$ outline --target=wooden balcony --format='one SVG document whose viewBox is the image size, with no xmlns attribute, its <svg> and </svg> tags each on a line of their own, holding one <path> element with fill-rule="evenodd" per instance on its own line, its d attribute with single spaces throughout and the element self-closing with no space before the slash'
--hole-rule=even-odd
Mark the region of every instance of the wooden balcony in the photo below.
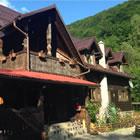
<svg viewBox="0 0 140 140">
<path fill-rule="evenodd" d="M 44 59 L 40 59 L 37 53 L 35 53 L 31 52 L 30 54 L 29 61 L 30 59 L 29 65 L 30 65 L 29 67 L 31 71 L 43 72 L 63 75 L 71 76 L 75 76 L 79 74 L 80 74 L 80 68 L 77 64 L 73 65 L 70 65 L 69 62 L 61 60 L 61 62 L 58 58 L 47 56 L 46 55 Z M 5 69 L 16 70 L 20 69 L 21 70 L 27 70 L 27 53 L 24 51 L 23 51 L 16 54 L 16 58 L 13 60 L 8 56 L 6 59 L 6 61 L 0 63 L 0 69 Z"/>
<path fill-rule="evenodd" d="M 26 52 L 24 51 L 20 51 L 22 52 L 18 52 L 16 55 L 16 59 L 15 57 L 14 59 L 9 56 L 6 57 L 6 60 L 0 62 L 0 69 L 8 69 L 12 70 L 12 69 L 16 70 L 20 69 L 25 70 L 26 68 Z"/>
<path fill-rule="evenodd" d="M 33 71 L 45 72 L 50 73 L 65 75 L 70 76 L 75 76 L 79 74 L 80 74 L 80 67 L 77 65 L 71 66 L 68 62 L 64 61 L 61 60 L 61 62 L 58 58 L 47 56 L 43 59 L 40 59 L 38 56 L 38 55 L 31 53 L 30 56 L 30 69 Z"/>
</svg>

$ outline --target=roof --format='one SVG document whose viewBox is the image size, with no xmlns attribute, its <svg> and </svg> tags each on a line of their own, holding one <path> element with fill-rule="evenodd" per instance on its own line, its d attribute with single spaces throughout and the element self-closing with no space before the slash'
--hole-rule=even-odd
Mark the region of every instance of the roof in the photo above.
<svg viewBox="0 0 140 140">
<path fill-rule="evenodd" d="M 37 10 L 35 10 L 25 14 L 22 14 L 17 12 L 12 9 L 9 8 L 2 5 L 0 5 L 1 6 L 0 9 L 1 12 L 1 9 L 5 9 L 5 10 L 4 12 L 3 10 L 3 15 L 6 11 L 6 10 L 9 11 L 10 14 L 14 14 L 12 15 L 16 17 L 15 18 L 11 18 L 11 20 L 1 27 L 0 28 L 1 29 L 5 28 L 13 23 L 14 20 L 20 20 L 31 16 L 42 12 L 48 11 L 54 9 L 56 9 L 56 7 L 57 6 L 53 5 Z M 7 20 L 7 17 L 6 18 Z"/>
<path fill-rule="evenodd" d="M 133 78 L 132 77 L 126 73 L 120 72 L 115 71 L 111 69 L 103 68 L 101 65 L 97 64 L 96 65 L 86 64 L 87 66 L 88 67 L 92 70 L 106 74 L 111 75 L 122 77 L 129 79 Z"/>
<path fill-rule="evenodd" d="M 59 31 L 63 33 L 63 37 L 66 38 L 63 40 L 67 41 L 69 49 L 69 50 L 74 58 L 78 59 L 79 62 L 83 63 L 83 59 L 82 61 L 80 54 L 77 49 L 76 49 L 70 36 L 63 21 L 63 20 L 60 15 L 58 10 L 57 9 L 55 5 L 53 5 L 37 10 L 24 14 L 20 14 L 17 19 L 13 19 L 14 22 L 14 20 L 18 21 L 23 20 L 32 16 L 38 15 L 38 14 L 43 12 L 52 11 L 52 10 L 55 11 L 55 12 L 57 16 L 57 19 L 58 21 L 54 23 L 60 26 L 58 28 L 59 30 Z M 0 31 L 0 37 L 2 37 L 6 34 L 2 34 L 4 33 Z M 10 23 L 9 21 L 9 25 L 11 25 L 12 23 L 12 22 Z M 2 27 L 5 28 L 8 26 L 8 25 L 4 26 L 6 27 Z"/>
<path fill-rule="evenodd" d="M 22 15 L 20 13 L 9 8 L 2 5 L 0 5 L 0 28 L 2 28 L 9 24 L 10 23 L 14 20 L 20 15 Z"/>
<path fill-rule="evenodd" d="M 98 45 L 96 41 L 96 38 L 94 37 L 90 37 L 82 39 L 77 39 L 79 38 L 72 37 L 73 43 L 74 41 L 75 46 L 79 52 L 85 50 L 86 49 L 90 51 L 91 51 L 93 50 L 92 46 L 93 48 L 93 44 L 95 46 L 94 51 L 96 52 L 94 53 L 98 53 L 96 54 L 100 56 L 98 57 L 102 57 L 102 53 L 99 46 Z"/>
<path fill-rule="evenodd" d="M 86 49 L 90 49 L 93 43 L 95 43 L 95 38 L 88 38 L 82 39 L 72 38 L 74 43 L 76 47 L 79 51 Z"/>
<path fill-rule="evenodd" d="M 106 48 L 105 46 L 105 57 L 112 57 L 112 49 L 110 48 Z"/>
<path fill-rule="evenodd" d="M 51 6 L 47 6 L 47 7 L 36 10 L 23 14 L 18 18 L 21 19 L 29 17 L 35 15 L 39 13 L 45 12 L 50 10 L 54 10 L 52 9 L 56 10 L 56 6 L 54 5 L 49 5 Z"/>
<path fill-rule="evenodd" d="M 93 82 L 88 81 L 76 78 L 64 76 L 52 74 L 46 73 L 35 72 L 31 71 L 21 70 L 6 70 L 0 69 L 0 76 L 12 77 L 21 78 L 39 80 L 53 83 L 64 84 L 76 85 L 89 86 L 97 86 L 97 84 Z"/>
<path fill-rule="evenodd" d="M 76 47 L 79 51 L 86 49 L 90 50 L 94 42 L 96 45 L 97 47 L 98 45 L 96 42 L 96 38 L 94 37 L 90 37 L 82 39 L 77 38 L 73 37 L 72 38 L 72 39 Z M 98 49 L 100 50 L 99 46 Z"/>
<path fill-rule="evenodd" d="M 125 64 L 126 63 L 125 54 L 124 52 L 115 52 L 111 55 L 113 55 L 113 59 L 109 60 L 108 61 L 109 66 L 110 65 L 116 63 L 120 63 Z"/>
</svg>

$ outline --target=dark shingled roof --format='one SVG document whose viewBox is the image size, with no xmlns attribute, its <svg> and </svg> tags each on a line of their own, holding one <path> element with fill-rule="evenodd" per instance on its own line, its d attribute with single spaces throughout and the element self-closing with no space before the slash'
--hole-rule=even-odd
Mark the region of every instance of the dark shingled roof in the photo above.
<svg viewBox="0 0 140 140">
<path fill-rule="evenodd" d="M 80 39 L 72 37 L 72 39 L 76 47 L 79 51 L 86 49 L 88 49 L 88 51 L 91 47 L 93 43 L 96 43 L 96 41 L 95 37 L 90 38 Z"/>
<path fill-rule="evenodd" d="M 71 37 L 74 44 L 76 48 L 79 52 L 85 50 L 86 49 L 90 51 L 92 51 L 93 47 L 92 49 L 94 43 L 95 49 L 94 47 L 95 51 L 94 49 L 95 53 L 97 53 L 99 58 L 103 57 L 102 56 L 102 53 L 99 46 L 98 45 L 96 41 L 96 38 L 95 37 L 91 37 L 82 39 L 74 38 L 76 37 Z"/>
<path fill-rule="evenodd" d="M 91 70 L 103 73 L 108 75 L 112 75 L 122 77 L 129 79 L 134 78 L 132 77 L 126 73 L 120 72 L 115 71 L 111 69 L 103 68 L 102 66 L 98 64 L 94 65 L 88 64 L 86 63 L 85 65 L 91 69 Z"/>
<path fill-rule="evenodd" d="M 2 28 L 9 24 L 20 15 L 22 15 L 20 13 L 9 8 L 2 5 L 0 5 L 0 28 Z"/>
<path fill-rule="evenodd" d="M 27 18 L 31 16 L 33 16 L 37 14 L 51 10 L 55 9 L 58 13 L 59 15 L 60 17 L 60 15 L 55 5 L 53 4 L 54 5 L 47 6 L 47 7 L 36 10 L 32 11 L 28 13 L 22 14 L 19 19 Z M 61 18 L 61 20 L 62 20 L 62 19 Z"/>
<path fill-rule="evenodd" d="M 125 53 L 123 52 L 115 52 L 111 55 L 113 55 L 113 59 L 109 60 L 108 61 L 109 66 L 110 65 L 115 63 L 119 63 L 126 64 Z"/>
</svg>

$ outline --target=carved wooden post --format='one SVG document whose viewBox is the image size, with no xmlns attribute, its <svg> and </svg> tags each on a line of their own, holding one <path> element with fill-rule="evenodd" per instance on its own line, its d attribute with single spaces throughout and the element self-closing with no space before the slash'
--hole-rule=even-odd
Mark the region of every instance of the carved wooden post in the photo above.
<svg viewBox="0 0 140 140">
<path fill-rule="evenodd" d="M 52 32 L 51 27 L 52 29 L 51 23 L 49 23 L 48 26 L 46 34 L 47 44 L 47 54 L 50 56 L 52 56 L 52 51 L 51 53 L 52 48 L 51 44 L 52 36 Z"/>
<path fill-rule="evenodd" d="M 31 69 L 30 68 L 30 64 L 29 60 L 30 58 L 29 45 L 29 38 L 27 34 L 25 39 L 24 37 L 23 43 L 22 44 L 25 50 L 27 50 L 27 70 Z"/>
<path fill-rule="evenodd" d="M 1 62 L 6 61 L 6 58 L 3 54 L 3 41 L 4 40 L 0 39 L 0 60 Z"/>
</svg>

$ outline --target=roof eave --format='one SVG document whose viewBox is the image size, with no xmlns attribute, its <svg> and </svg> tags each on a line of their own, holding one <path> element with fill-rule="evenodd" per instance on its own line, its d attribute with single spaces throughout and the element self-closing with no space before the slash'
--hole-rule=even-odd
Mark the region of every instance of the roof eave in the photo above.
<svg viewBox="0 0 140 140">
<path fill-rule="evenodd" d="M 118 72 L 114 72 L 104 68 L 100 69 L 96 68 L 97 67 L 89 64 L 84 63 L 86 64 L 85 65 L 91 69 L 92 72 L 92 70 L 95 71 L 100 72 L 105 74 L 117 76 L 129 79 L 133 79 L 133 77 L 125 74 L 125 73 Z"/>
</svg>

